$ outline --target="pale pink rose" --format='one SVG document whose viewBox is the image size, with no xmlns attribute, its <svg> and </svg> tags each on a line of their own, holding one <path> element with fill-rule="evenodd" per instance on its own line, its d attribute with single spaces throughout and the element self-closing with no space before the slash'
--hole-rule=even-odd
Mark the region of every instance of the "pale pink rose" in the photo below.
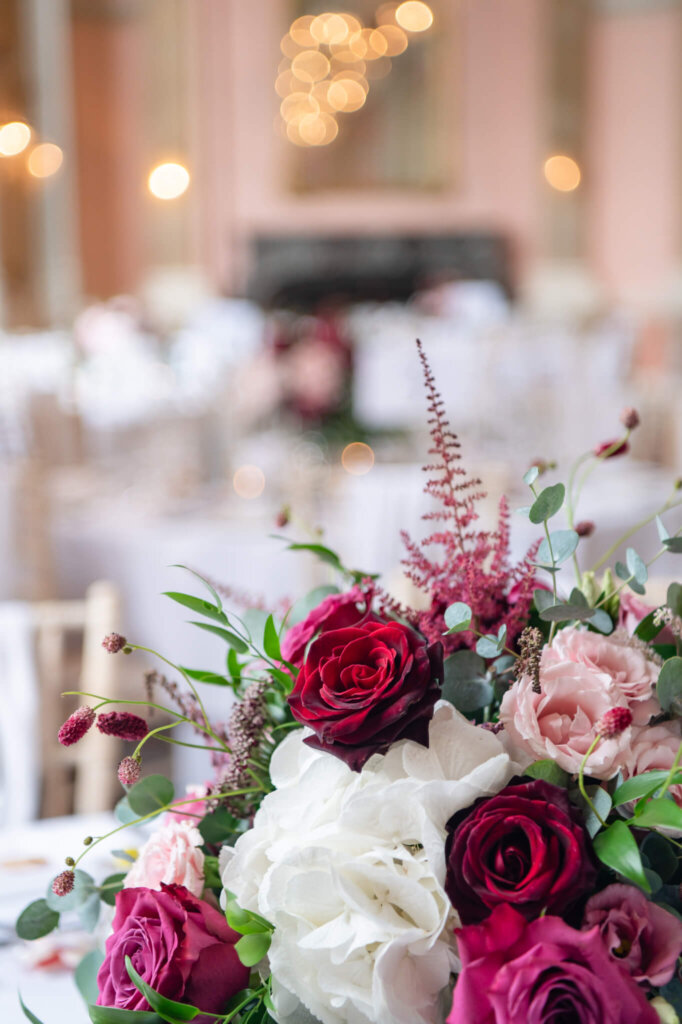
<svg viewBox="0 0 682 1024">
<path fill-rule="evenodd" d="M 607 636 L 574 627 L 568 627 L 557 632 L 551 650 L 552 657 L 559 661 L 573 661 L 608 675 L 627 703 L 633 715 L 634 725 L 646 725 L 651 718 L 661 712 L 660 704 L 655 696 L 655 688 L 660 668 L 657 664 L 646 657 L 642 650 L 628 645 L 626 637 L 623 633 Z"/>
<path fill-rule="evenodd" d="M 206 814 L 208 807 L 208 801 L 199 798 L 207 796 L 208 790 L 205 785 L 187 785 L 185 791 L 185 799 L 192 797 L 198 798 L 191 803 L 181 802 L 176 811 L 169 811 L 164 817 L 164 824 L 174 821 L 187 821 L 197 826 L 198 820 Z"/>
<path fill-rule="evenodd" d="M 597 735 L 596 726 L 603 714 L 615 706 L 625 706 L 625 701 L 608 673 L 599 671 L 579 662 L 558 660 L 550 648 L 544 647 L 541 659 L 540 675 L 541 693 L 534 692 L 532 678 L 524 675 L 512 685 L 503 698 L 499 717 L 504 726 L 513 751 L 529 755 L 535 760 L 550 758 L 570 774 L 577 773 L 583 758 Z M 586 774 L 608 780 L 620 771 L 631 740 L 632 726 L 613 738 L 601 739 L 587 761 Z"/>
<path fill-rule="evenodd" d="M 668 771 L 672 766 L 682 741 L 682 732 L 679 720 L 663 722 L 657 725 L 633 731 L 633 739 L 622 768 L 625 779 L 651 770 L 661 770 Z M 678 804 L 682 807 L 682 785 L 670 787 L 670 793 Z M 631 805 L 624 805 L 624 810 L 628 810 Z"/>
<path fill-rule="evenodd" d="M 161 890 L 161 883 L 181 885 L 196 897 L 200 897 L 204 887 L 204 854 L 199 848 L 203 841 L 198 829 L 187 821 L 170 821 L 150 837 L 140 851 L 137 859 L 129 870 L 124 883 L 125 888 L 143 887 L 156 890 Z"/>
</svg>

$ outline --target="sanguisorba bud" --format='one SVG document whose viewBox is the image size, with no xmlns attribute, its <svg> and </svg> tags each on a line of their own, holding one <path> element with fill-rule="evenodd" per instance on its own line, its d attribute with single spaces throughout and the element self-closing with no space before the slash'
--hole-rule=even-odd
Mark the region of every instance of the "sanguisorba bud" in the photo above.
<svg viewBox="0 0 682 1024">
<path fill-rule="evenodd" d="M 88 732 L 95 720 L 95 711 L 88 706 L 81 706 L 67 719 L 61 727 L 58 733 L 58 739 L 60 743 L 65 746 L 70 746 L 76 743 Z"/>
<path fill-rule="evenodd" d="M 629 430 L 635 429 L 640 423 L 640 418 L 637 410 L 631 407 L 625 407 L 622 411 L 620 417 L 620 422 Z"/>
<path fill-rule="evenodd" d="M 74 889 L 75 875 L 73 870 L 68 869 L 56 876 L 52 883 L 52 891 L 58 896 L 65 896 Z"/>
<path fill-rule="evenodd" d="M 106 635 L 102 642 L 102 647 L 110 653 L 114 654 L 117 653 L 127 646 L 127 642 L 125 637 L 117 633 L 113 633 Z"/>
<path fill-rule="evenodd" d="M 584 520 L 577 523 L 574 528 L 579 537 L 589 537 L 594 533 L 595 527 L 594 521 Z"/>
<path fill-rule="evenodd" d="M 632 722 L 632 714 L 629 708 L 625 707 L 613 707 L 604 713 L 598 722 L 596 728 L 596 732 L 600 735 L 602 739 L 609 739 L 621 734 Z"/>
<path fill-rule="evenodd" d="M 98 716 L 97 727 L 100 732 L 126 741 L 139 741 L 145 737 L 149 731 L 146 721 L 140 717 L 129 712 L 108 712 Z"/>
<path fill-rule="evenodd" d="M 139 759 L 129 756 L 122 759 L 118 767 L 118 778 L 122 785 L 127 786 L 133 785 L 139 781 L 141 774 L 141 764 Z"/>
</svg>

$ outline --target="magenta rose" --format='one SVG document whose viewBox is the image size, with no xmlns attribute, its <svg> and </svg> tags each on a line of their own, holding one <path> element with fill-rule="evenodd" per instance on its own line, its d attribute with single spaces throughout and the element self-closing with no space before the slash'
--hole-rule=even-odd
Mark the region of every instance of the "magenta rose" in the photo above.
<svg viewBox="0 0 682 1024">
<path fill-rule="evenodd" d="M 446 861 L 447 865 L 445 889 L 464 924 L 482 921 L 497 906 L 503 903 L 511 904 L 528 919 L 536 918 L 543 910 L 560 914 L 587 893 L 594 890 L 597 875 L 580 813 L 569 801 L 565 790 L 540 780 L 510 784 L 493 797 L 476 800 L 473 806 L 455 814 L 447 824 Z"/>
<path fill-rule="evenodd" d="M 583 929 L 598 927 L 605 946 L 612 958 L 631 974 L 636 983 L 658 986 L 666 985 L 673 977 L 678 958 L 682 953 L 682 922 L 675 916 L 648 900 L 639 889 L 627 884 L 613 884 L 592 897 L 585 907 Z"/>
<path fill-rule="evenodd" d="M 457 932 L 458 946 L 463 968 L 455 987 L 452 1008 L 446 1024 L 560 1024 L 659 1024 L 658 1014 L 626 972 L 608 956 L 597 927 L 585 932 L 573 929 L 558 917 L 546 916 L 529 923 L 515 908 L 501 903 L 483 924 L 466 926 Z"/>
<path fill-rule="evenodd" d="M 358 772 L 372 754 L 385 751 L 396 740 L 408 738 L 428 746 L 428 727 L 442 683 L 442 647 L 439 643 L 429 646 L 420 635 L 402 623 L 365 620 L 355 626 L 323 632 L 311 645 L 288 701 L 294 717 L 314 731 L 305 741 L 308 745 L 335 754 Z"/>
<path fill-rule="evenodd" d="M 302 663 L 307 645 L 315 635 L 322 632 L 354 625 L 366 618 L 376 621 L 383 621 L 368 610 L 370 598 L 360 586 L 354 586 L 350 591 L 340 594 L 332 594 L 327 597 L 301 622 L 292 627 L 286 634 L 280 646 L 283 659 L 297 666 Z"/>
<path fill-rule="evenodd" d="M 106 956 L 98 975 L 98 1005 L 134 1010 L 150 1010 L 148 1003 L 129 978 L 125 963 L 126 954 L 145 982 L 166 997 L 195 1005 L 207 1013 L 219 1013 L 232 996 L 247 986 L 250 970 L 241 964 L 233 946 L 241 937 L 228 926 L 223 914 L 205 902 L 194 897 L 183 886 L 162 884 L 160 891 L 143 888 L 124 889 L 117 894 L 113 931 L 106 943 Z"/>
</svg>

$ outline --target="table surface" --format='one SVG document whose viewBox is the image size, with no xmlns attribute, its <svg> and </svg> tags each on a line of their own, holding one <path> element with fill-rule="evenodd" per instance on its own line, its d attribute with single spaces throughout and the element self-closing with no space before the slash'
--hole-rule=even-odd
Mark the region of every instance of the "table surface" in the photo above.
<svg viewBox="0 0 682 1024">
<path fill-rule="evenodd" d="M 77 962 L 80 956 L 95 944 L 94 937 L 78 930 L 76 914 L 64 915 L 64 929 L 34 943 L 12 940 L 10 932 L 18 915 L 26 905 L 44 894 L 52 879 L 63 867 L 65 856 L 80 852 L 84 836 L 104 834 L 118 824 L 110 813 L 77 817 L 46 819 L 0 833 L 0 1021 L 4 1024 L 19 1024 L 26 1020 L 19 1005 L 18 992 L 22 994 L 25 1003 L 44 1024 L 88 1024 L 89 1018 L 82 999 L 75 986 L 72 972 L 67 968 L 35 967 L 34 963 L 42 955 L 46 960 L 58 948 Z M 82 867 L 98 881 L 117 870 L 110 853 L 117 845 L 139 845 L 139 832 L 133 843 L 127 834 L 125 844 L 116 836 L 91 852 Z"/>
</svg>

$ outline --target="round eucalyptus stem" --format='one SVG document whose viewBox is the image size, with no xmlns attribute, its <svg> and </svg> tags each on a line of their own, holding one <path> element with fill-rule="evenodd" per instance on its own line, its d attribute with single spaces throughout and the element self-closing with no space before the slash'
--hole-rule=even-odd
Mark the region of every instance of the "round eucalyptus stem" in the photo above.
<svg viewBox="0 0 682 1024">
<path fill-rule="evenodd" d="M 586 764 L 588 759 L 599 743 L 601 737 L 598 733 L 585 754 L 580 765 L 578 776 L 578 782 L 579 790 L 583 798 L 591 810 L 595 815 L 601 826 L 605 827 L 606 823 L 601 816 L 593 802 L 586 791 L 584 783 L 584 773 Z"/>
</svg>

